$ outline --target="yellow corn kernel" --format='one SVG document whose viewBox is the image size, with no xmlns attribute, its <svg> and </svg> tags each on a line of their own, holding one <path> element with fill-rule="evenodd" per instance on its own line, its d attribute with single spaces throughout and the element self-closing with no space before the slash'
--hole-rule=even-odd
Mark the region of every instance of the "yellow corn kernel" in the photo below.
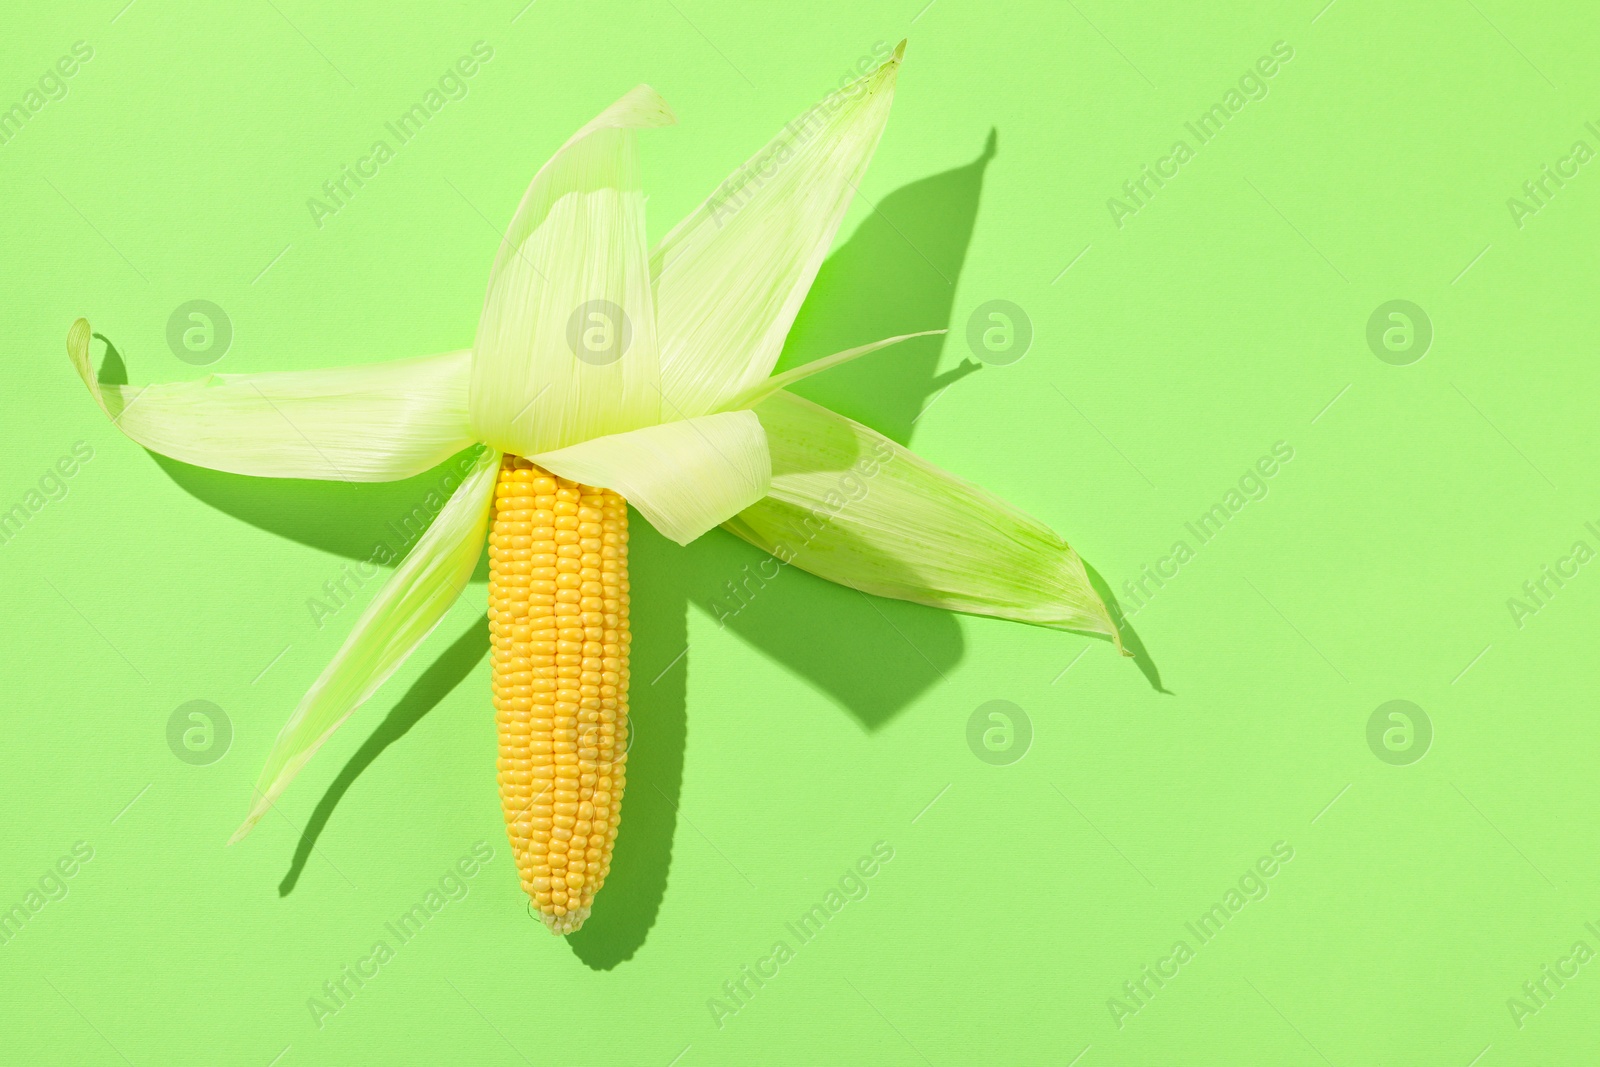
<svg viewBox="0 0 1600 1067">
<path fill-rule="evenodd" d="M 506 455 L 499 472 L 489 544 L 490 568 L 489 601 L 493 692 L 499 741 L 498 777 L 504 817 L 523 888 L 546 926 L 557 935 L 571 933 L 582 925 L 609 870 L 624 785 L 628 742 L 629 616 L 626 503 L 618 494 L 558 478 L 520 457 Z"/>
</svg>

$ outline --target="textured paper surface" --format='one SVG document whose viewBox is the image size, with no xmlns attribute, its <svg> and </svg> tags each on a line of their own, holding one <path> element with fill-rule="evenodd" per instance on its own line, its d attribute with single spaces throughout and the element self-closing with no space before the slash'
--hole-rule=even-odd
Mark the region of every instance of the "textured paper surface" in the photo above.
<svg viewBox="0 0 1600 1067">
<path fill-rule="evenodd" d="M 328 5 L 289 0 L 218 7 L 113 1 L 8 12 L 0 76 L 3 215 L 0 536 L 0 923 L 0 1017 L 0 1061 L 22 1064 L 1077 1064 L 1546 1064 L 1579 1062 L 1600 1018 L 1593 667 L 1600 598 L 1595 262 L 1600 206 L 1598 28 L 1583 4 L 1185 4 L 897 2 Z M 1141 660 L 1120 659 L 1105 641 L 867 599 L 773 562 L 719 529 L 684 551 L 634 521 L 634 745 L 616 865 L 587 928 L 563 942 L 527 915 L 498 814 L 480 577 L 422 649 L 327 746 L 247 841 L 224 849 L 274 735 L 460 471 L 449 465 L 396 485 L 255 484 L 154 459 L 109 426 L 64 357 L 68 325 L 86 315 L 134 383 L 379 361 L 469 346 L 497 244 L 532 173 L 573 131 L 639 81 L 662 92 L 681 124 L 640 137 L 653 241 L 790 120 L 910 36 L 889 129 L 779 367 L 898 333 L 949 327 L 799 387 L 1039 517 L 1073 544 L 1131 617 Z"/>
</svg>

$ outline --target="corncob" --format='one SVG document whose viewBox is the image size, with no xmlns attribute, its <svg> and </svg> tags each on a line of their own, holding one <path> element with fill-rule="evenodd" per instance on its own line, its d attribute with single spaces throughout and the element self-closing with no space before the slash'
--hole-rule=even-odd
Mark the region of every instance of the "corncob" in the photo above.
<svg viewBox="0 0 1600 1067">
<path fill-rule="evenodd" d="M 494 700 L 499 741 L 498 780 L 504 817 L 522 885 L 546 927 L 560 936 L 582 926 L 609 870 L 619 820 L 628 743 L 629 607 L 627 507 L 619 494 L 556 477 L 521 457 L 506 455 L 498 475 L 489 543 L 490 571 L 489 598 Z"/>
</svg>

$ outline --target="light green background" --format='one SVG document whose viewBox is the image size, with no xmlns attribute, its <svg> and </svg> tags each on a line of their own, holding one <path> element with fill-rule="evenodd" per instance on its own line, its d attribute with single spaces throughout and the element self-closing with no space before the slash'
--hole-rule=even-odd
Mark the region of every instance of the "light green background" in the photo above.
<svg viewBox="0 0 1600 1067">
<path fill-rule="evenodd" d="M 0 909 L 19 902 L 78 840 L 94 855 L 0 952 L 0 1061 L 22 1064 L 1279 1064 L 1548 1064 L 1581 1062 L 1600 1022 L 1600 968 L 1591 962 L 1519 1027 L 1506 1002 L 1600 925 L 1593 655 L 1600 577 L 1590 562 L 1518 628 L 1506 602 L 1600 525 L 1594 427 L 1598 176 L 1590 162 L 1519 228 L 1505 202 L 1600 124 L 1599 27 L 1583 3 L 1026 3 L 598 3 L 343 5 L 267 0 L 222 6 L 112 0 L 7 12 L 0 100 L 7 108 L 80 39 L 95 55 L 0 153 L 3 509 L 18 503 L 78 440 L 95 454 L 0 552 L 4 619 L 0 696 Z M 571 131 L 639 80 L 663 92 L 682 124 L 643 139 L 652 235 L 664 230 L 875 46 L 911 38 L 889 131 L 791 344 L 792 361 L 909 328 L 952 327 L 949 339 L 819 381 L 814 392 L 1048 521 L 1118 590 L 1185 539 L 1196 551 L 1132 621 L 1166 692 L 1101 641 L 866 599 L 790 570 L 723 628 L 710 602 L 758 554 L 718 530 L 686 551 L 637 533 L 635 749 L 617 864 L 588 929 L 564 943 L 529 918 L 509 862 L 495 794 L 481 585 L 473 586 L 422 650 L 332 742 L 247 842 L 224 849 L 275 731 L 346 633 L 357 605 L 315 627 L 306 603 L 426 487 L 276 487 L 161 465 L 106 424 L 64 359 L 66 327 L 82 314 L 118 348 L 133 383 L 200 376 L 166 346 L 167 316 L 195 297 L 222 305 L 236 333 L 219 372 L 370 362 L 469 345 L 498 236 L 530 176 Z M 334 217 L 315 227 L 305 203 L 481 39 L 494 59 Z M 1280 40 L 1294 59 L 1119 230 L 1106 204 Z M 1024 307 L 1035 339 L 1021 362 L 962 374 L 968 315 L 992 298 Z M 214 700 L 233 722 L 232 750 L 209 767 L 180 762 L 166 744 L 168 716 L 192 699 Z M 1435 337 L 1421 362 L 1392 367 L 1366 346 L 1367 317 L 1393 298 L 1425 308 Z M 1393 698 L 1420 705 L 1435 735 L 1421 762 L 1391 766 L 1367 747 L 1368 717 Z M 1021 761 L 995 767 L 968 750 L 968 717 L 996 698 L 1024 708 L 1034 736 Z M 805 946 L 785 930 L 880 840 L 895 857 Z M 409 945 L 385 931 L 481 840 L 496 855 Z M 1203 547 L 1187 529 L 1279 441 L 1294 458 Z M 1294 855 L 1208 945 L 1185 931 L 1281 840 Z M 319 1029 L 306 1002 L 383 939 L 395 956 Z M 795 955 L 720 1028 L 707 1002 L 781 938 Z M 1182 939 L 1196 954 L 1120 1028 L 1107 1002 Z"/>
</svg>

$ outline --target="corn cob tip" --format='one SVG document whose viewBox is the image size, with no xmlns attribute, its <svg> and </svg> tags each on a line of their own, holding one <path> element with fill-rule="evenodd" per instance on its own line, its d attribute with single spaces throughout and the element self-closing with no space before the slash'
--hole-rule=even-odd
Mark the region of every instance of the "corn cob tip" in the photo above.
<svg viewBox="0 0 1600 1067">
<path fill-rule="evenodd" d="M 539 916 L 541 920 L 552 933 L 557 936 L 563 936 L 576 932 L 589 917 L 592 909 L 588 906 L 584 906 L 575 910 L 571 910 L 560 916 L 553 915 L 547 912 L 541 912 Z"/>
</svg>

